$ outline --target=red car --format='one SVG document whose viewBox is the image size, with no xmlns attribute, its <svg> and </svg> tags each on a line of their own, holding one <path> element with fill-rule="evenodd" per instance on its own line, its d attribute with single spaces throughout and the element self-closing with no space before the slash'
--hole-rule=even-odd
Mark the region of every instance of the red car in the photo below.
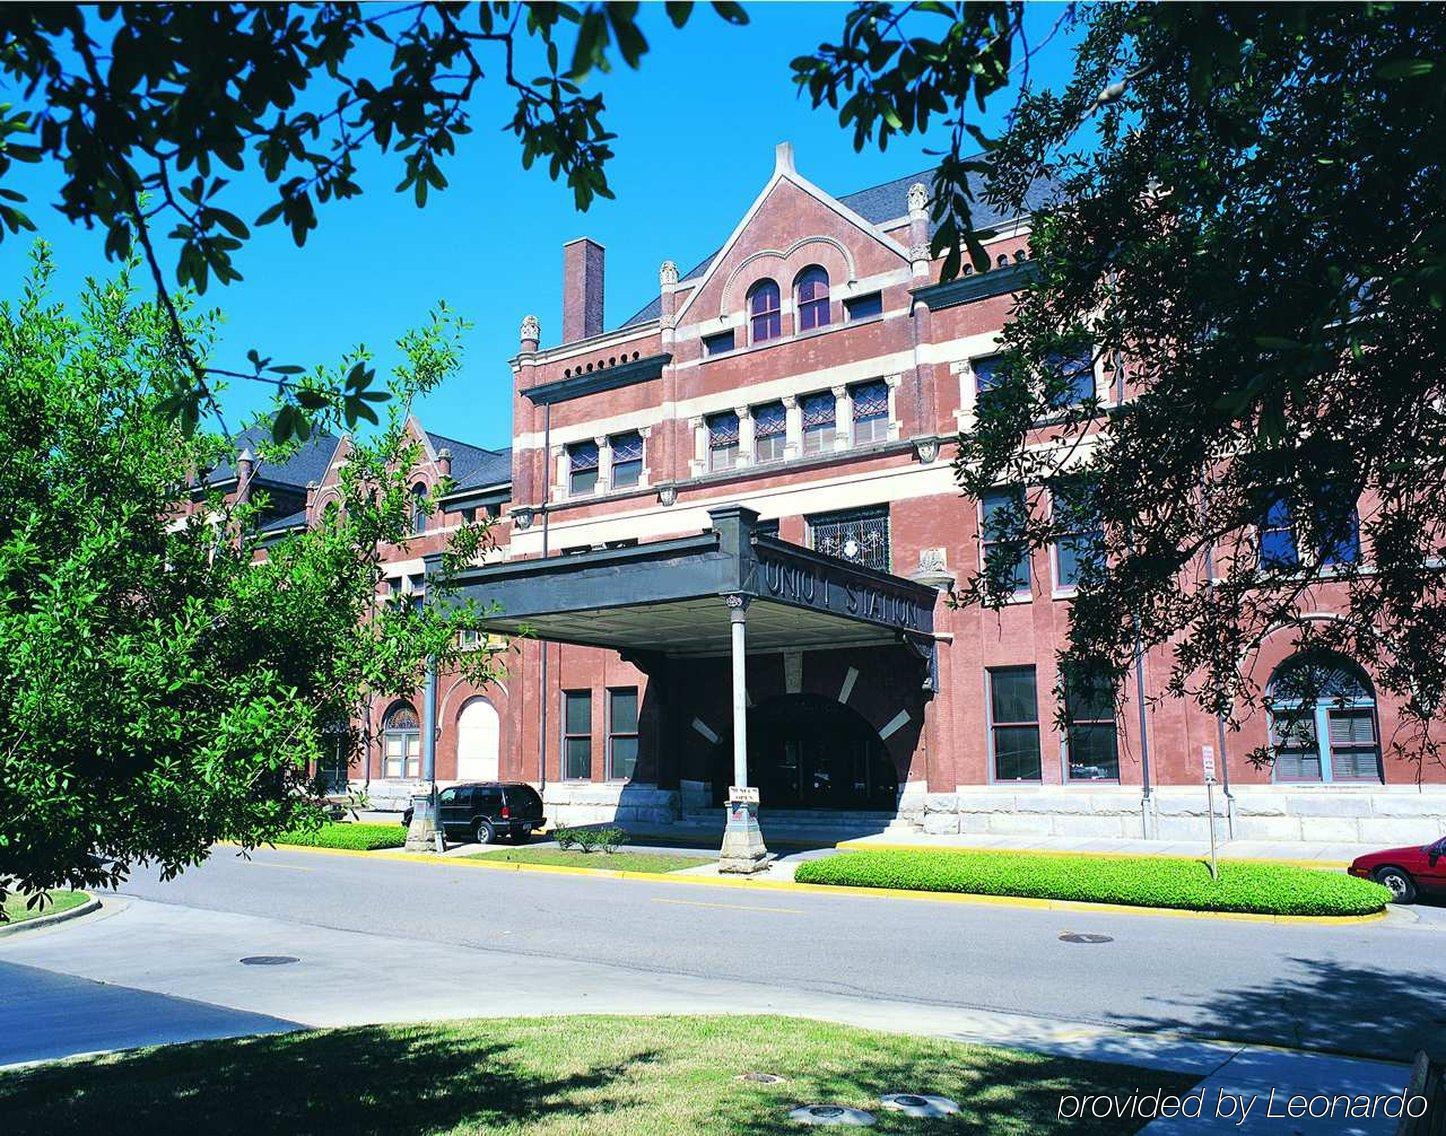
<svg viewBox="0 0 1446 1136">
<path fill-rule="evenodd" d="M 1366 854 L 1355 859 L 1348 869 L 1349 874 L 1381 883 L 1391 891 L 1394 903 L 1411 903 L 1421 894 L 1446 895 L 1446 836 L 1430 844 L 1392 849 Z"/>
</svg>

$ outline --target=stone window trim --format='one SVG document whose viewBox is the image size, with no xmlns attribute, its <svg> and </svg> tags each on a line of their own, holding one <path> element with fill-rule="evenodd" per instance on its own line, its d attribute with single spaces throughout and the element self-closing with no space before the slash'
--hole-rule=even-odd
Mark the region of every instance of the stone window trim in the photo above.
<svg viewBox="0 0 1446 1136">
<path fill-rule="evenodd" d="M 556 473 L 552 491 L 555 502 L 595 499 L 613 493 L 633 493 L 650 488 L 651 472 L 648 463 L 648 441 L 652 433 L 651 425 L 643 425 L 634 430 L 625 430 L 609 435 L 598 435 L 590 440 L 597 453 L 596 479 L 591 489 L 580 492 L 573 492 L 572 463 L 574 451 L 589 444 L 586 439 L 560 445 L 554 445 L 552 450 Z M 638 434 L 643 442 L 642 465 L 637 483 L 615 489 L 612 483 L 613 442 L 630 434 Z"/>
</svg>

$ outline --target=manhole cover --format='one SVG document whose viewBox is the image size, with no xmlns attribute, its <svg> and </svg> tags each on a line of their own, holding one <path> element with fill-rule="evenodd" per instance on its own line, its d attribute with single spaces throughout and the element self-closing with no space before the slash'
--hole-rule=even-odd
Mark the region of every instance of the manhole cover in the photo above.
<svg viewBox="0 0 1446 1136">
<path fill-rule="evenodd" d="M 783 1082 L 785 1078 L 776 1074 L 764 1072 L 749 1072 L 740 1075 L 737 1079 L 741 1081 L 768 1084 L 774 1084 Z"/>
<path fill-rule="evenodd" d="M 245 956 L 239 960 L 243 965 L 254 966 L 278 966 L 299 963 L 300 959 L 294 956 L 274 955 Z"/>
<path fill-rule="evenodd" d="M 960 1109 L 957 1102 L 945 1097 L 925 1094 L 887 1094 L 881 1098 L 881 1104 L 888 1109 L 916 1117 L 940 1117 L 959 1113 Z"/>
<path fill-rule="evenodd" d="M 1060 941 L 1081 944 L 1099 944 L 1113 942 L 1113 937 L 1108 935 L 1093 933 L 1064 932 L 1059 935 Z"/>
<path fill-rule="evenodd" d="M 872 1126 L 875 1122 L 873 1115 L 863 1110 L 833 1105 L 808 1105 L 791 1110 L 789 1116 L 793 1121 L 807 1125 L 832 1125 L 862 1127 Z"/>
</svg>

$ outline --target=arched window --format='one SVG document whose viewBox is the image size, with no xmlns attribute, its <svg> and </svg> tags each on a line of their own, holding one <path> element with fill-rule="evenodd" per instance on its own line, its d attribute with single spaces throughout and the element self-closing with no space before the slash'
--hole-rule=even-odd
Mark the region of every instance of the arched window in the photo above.
<svg viewBox="0 0 1446 1136">
<path fill-rule="evenodd" d="M 830 324 L 829 281 L 827 271 L 817 264 L 802 269 L 795 282 L 795 287 L 798 311 L 798 327 L 801 332 Z"/>
<path fill-rule="evenodd" d="M 1378 782 L 1382 780 L 1380 752 L 1377 735 L 1375 698 L 1368 678 L 1356 665 L 1343 657 L 1323 652 L 1309 652 L 1295 655 L 1277 667 L 1268 684 L 1266 702 L 1269 714 L 1275 780 L 1282 782 Z"/>
<path fill-rule="evenodd" d="M 390 778 L 417 778 L 421 777 L 420 742 L 420 726 L 415 709 L 407 702 L 399 701 L 392 704 L 384 717 L 382 734 L 384 763 L 383 776 Z"/>
<path fill-rule="evenodd" d="M 499 775 L 500 739 L 500 717 L 493 704 L 483 697 L 474 697 L 464 704 L 457 718 L 457 778 L 466 781 L 496 781 Z"/>
<path fill-rule="evenodd" d="M 428 515 L 426 498 L 428 493 L 428 489 L 424 482 L 418 482 L 412 487 L 413 503 L 413 528 L 415 533 L 420 534 L 426 532 Z"/>
<path fill-rule="evenodd" d="M 751 343 L 761 343 L 779 337 L 781 333 L 781 301 L 779 285 L 770 278 L 756 282 L 748 293 L 747 302 L 750 319 Z"/>
</svg>

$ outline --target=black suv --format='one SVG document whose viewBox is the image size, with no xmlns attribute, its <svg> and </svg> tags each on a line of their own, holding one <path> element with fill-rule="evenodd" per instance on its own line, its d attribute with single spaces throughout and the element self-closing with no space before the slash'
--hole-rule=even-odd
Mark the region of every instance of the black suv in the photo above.
<svg viewBox="0 0 1446 1136">
<path fill-rule="evenodd" d="M 500 836 L 524 843 L 533 830 L 542 828 L 544 823 L 543 802 L 537 791 L 527 784 L 486 782 L 459 784 L 440 790 L 438 797 L 439 820 L 446 837 L 455 840 L 474 840 L 483 844 L 491 843 Z M 410 827 L 413 809 L 409 806 L 403 813 L 403 825 Z"/>
</svg>

